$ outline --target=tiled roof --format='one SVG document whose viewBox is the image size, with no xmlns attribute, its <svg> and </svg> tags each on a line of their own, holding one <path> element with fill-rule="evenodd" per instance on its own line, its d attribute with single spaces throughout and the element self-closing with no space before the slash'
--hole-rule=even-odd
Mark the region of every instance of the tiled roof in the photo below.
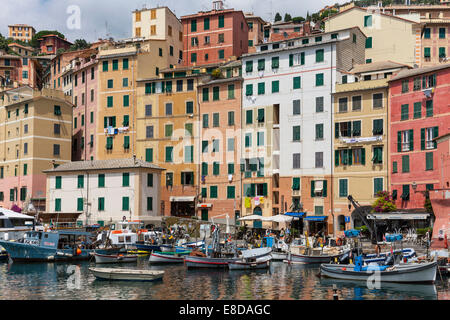
<svg viewBox="0 0 450 320">
<path fill-rule="evenodd" d="M 125 159 L 118 159 L 102 160 L 80 161 L 76 161 L 60 165 L 56 168 L 42 171 L 48 173 L 57 172 L 80 171 L 93 171 L 97 170 L 118 169 L 143 168 L 153 169 L 158 170 L 165 170 L 165 169 L 145 161 L 138 159 L 129 158 Z"/>
<path fill-rule="evenodd" d="M 399 72 L 396 76 L 392 77 L 390 81 L 395 81 L 400 79 L 431 72 L 436 71 L 443 69 L 450 68 L 450 63 L 446 63 L 444 64 L 428 67 L 411 69 L 409 70 L 403 70 Z"/>
<path fill-rule="evenodd" d="M 349 72 L 354 73 L 360 73 L 377 71 L 397 68 L 410 67 L 406 65 L 388 60 L 386 61 L 381 61 L 365 64 L 361 64 L 353 66 L 355 67 Z"/>
</svg>

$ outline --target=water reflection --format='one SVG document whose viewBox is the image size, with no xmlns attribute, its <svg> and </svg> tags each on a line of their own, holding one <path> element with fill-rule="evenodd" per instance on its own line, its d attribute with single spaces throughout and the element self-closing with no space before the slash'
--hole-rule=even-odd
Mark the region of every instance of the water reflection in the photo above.
<svg viewBox="0 0 450 320">
<path fill-rule="evenodd" d="M 439 283 L 435 285 L 391 284 L 382 283 L 380 289 L 369 289 L 364 282 L 357 282 L 318 278 L 319 267 L 315 265 L 290 265 L 280 262 L 272 262 L 270 268 L 250 271 L 221 269 L 188 269 L 183 264 L 154 266 L 148 264 L 148 256 L 139 259 L 137 264 L 113 265 L 109 267 L 166 270 L 162 281 L 154 282 L 104 281 L 96 279 L 87 269 L 96 264 L 92 262 L 71 263 L 36 263 L 32 264 L 6 263 L 0 264 L 0 299 L 66 299 L 101 300 L 106 299 L 129 300 L 221 300 L 225 299 L 234 300 L 333 300 L 333 283 L 337 286 L 340 299 L 351 300 L 371 300 L 380 299 L 384 300 L 413 299 L 446 299 L 449 290 Z"/>
</svg>

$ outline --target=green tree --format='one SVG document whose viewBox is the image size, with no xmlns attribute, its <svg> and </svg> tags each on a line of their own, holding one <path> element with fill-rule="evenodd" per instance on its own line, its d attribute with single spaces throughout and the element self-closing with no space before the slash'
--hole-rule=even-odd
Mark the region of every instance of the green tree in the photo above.
<svg viewBox="0 0 450 320">
<path fill-rule="evenodd" d="M 280 13 L 276 13 L 274 21 L 277 22 L 282 20 L 282 15 L 281 17 Z"/>
<path fill-rule="evenodd" d="M 8 47 L 8 43 L 7 39 L 3 37 L 1 33 L 0 34 L 0 50 L 2 50 L 6 52 L 9 52 L 10 48 Z"/>
<path fill-rule="evenodd" d="M 296 17 L 292 18 L 292 22 L 297 23 L 301 23 L 305 21 L 305 18 L 300 16 L 301 17 Z"/>
<path fill-rule="evenodd" d="M 81 39 L 76 39 L 74 43 L 70 48 L 71 51 L 81 50 L 90 48 L 91 44 L 86 41 L 87 40 Z"/>
<path fill-rule="evenodd" d="M 286 13 L 284 18 L 284 22 L 288 22 L 292 20 L 292 18 L 290 14 Z"/>
<path fill-rule="evenodd" d="M 44 31 L 40 31 L 33 36 L 30 42 L 30 45 L 34 48 L 39 48 L 39 43 L 38 38 L 39 40 L 42 36 L 49 35 L 56 35 L 63 39 L 65 39 L 65 36 L 61 33 L 55 30 L 51 31 L 52 30 L 42 30 Z"/>
</svg>

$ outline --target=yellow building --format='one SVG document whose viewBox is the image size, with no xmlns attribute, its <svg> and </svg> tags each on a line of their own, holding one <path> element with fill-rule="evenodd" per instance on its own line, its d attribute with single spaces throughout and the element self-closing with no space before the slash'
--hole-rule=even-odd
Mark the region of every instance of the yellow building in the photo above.
<svg viewBox="0 0 450 320">
<path fill-rule="evenodd" d="M 350 194 L 362 206 L 372 205 L 378 192 L 388 189 L 388 138 L 389 134 L 388 117 L 388 97 L 389 87 L 388 82 L 391 76 L 407 66 L 389 61 L 360 65 L 356 65 L 350 72 L 339 79 L 333 99 L 334 125 L 334 159 L 332 188 L 334 215 L 335 234 L 339 234 L 355 225 L 355 219 L 359 217 L 352 215 L 354 207 L 349 207 L 349 202 L 347 198 Z"/>
<path fill-rule="evenodd" d="M 159 74 L 159 70 L 167 67 L 176 65 L 178 62 L 177 58 L 167 54 L 169 44 L 163 40 L 149 40 L 145 41 L 132 41 L 99 47 L 98 57 L 99 63 L 98 104 L 97 139 L 97 155 L 99 160 L 119 158 L 128 158 L 136 153 L 136 121 L 138 96 L 137 95 L 137 80 L 154 77 Z"/>
<path fill-rule="evenodd" d="M 55 165 L 70 162 L 71 157 L 72 113 L 73 106 L 70 97 L 64 96 L 63 92 L 46 89 L 35 91 L 31 87 L 26 86 L 1 93 L 0 100 L 0 206 L 10 208 L 14 204 L 26 210 L 28 209 L 27 204 L 32 203 L 37 210 L 45 210 L 46 177 L 42 171 L 51 168 Z"/>
<path fill-rule="evenodd" d="M 420 23 L 400 17 L 386 14 L 370 7 L 368 8 L 363 8 L 355 6 L 351 6 L 325 19 L 325 32 L 330 32 L 340 30 L 351 27 L 358 27 L 367 36 L 365 58 L 366 56 L 366 63 L 390 60 L 405 64 L 412 66 L 420 60 L 421 34 L 421 27 Z"/>
<path fill-rule="evenodd" d="M 16 24 L 14 25 L 10 25 L 8 26 L 9 32 L 8 31 L 9 37 L 9 38 L 13 38 L 14 40 L 18 40 L 22 41 L 27 42 L 31 41 L 36 32 L 35 28 L 31 26 L 23 24 Z"/>
<path fill-rule="evenodd" d="M 165 168 L 165 173 L 161 175 L 161 211 L 163 215 L 182 216 L 196 216 L 195 204 L 199 191 L 200 178 L 199 173 L 199 108 L 197 98 L 197 87 L 207 70 L 198 68 L 185 67 L 181 68 L 161 70 L 159 77 L 138 78 L 137 127 L 137 134 L 136 145 L 137 157 Z"/>
</svg>

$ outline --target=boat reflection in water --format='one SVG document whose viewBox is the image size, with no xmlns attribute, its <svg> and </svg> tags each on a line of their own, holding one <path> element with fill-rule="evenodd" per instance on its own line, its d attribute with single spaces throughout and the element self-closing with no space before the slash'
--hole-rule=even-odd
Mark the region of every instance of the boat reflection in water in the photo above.
<svg viewBox="0 0 450 320">
<path fill-rule="evenodd" d="M 341 297 L 347 299 L 352 297 L 349 296 L 353 295 L 353 300 L 372 299 L 376 296 L 380 298 L 386 297 L 394 293 L 397 297 L 404 294 L 404 298 L 431 299 L 437 299 L 437 290 L 435 284 L 419 284 L 397 283 L 381 282 L 373 288 L 369 288 L 366 284 L 360 281 L 342 280 L 337 279 L 321 278 L 320 280 L 320 284 L 332 288 L 335 283 L 338 290 L 348 297 Z M 345 292 L 352 290 L 353 294 Z"/>
</svg>

